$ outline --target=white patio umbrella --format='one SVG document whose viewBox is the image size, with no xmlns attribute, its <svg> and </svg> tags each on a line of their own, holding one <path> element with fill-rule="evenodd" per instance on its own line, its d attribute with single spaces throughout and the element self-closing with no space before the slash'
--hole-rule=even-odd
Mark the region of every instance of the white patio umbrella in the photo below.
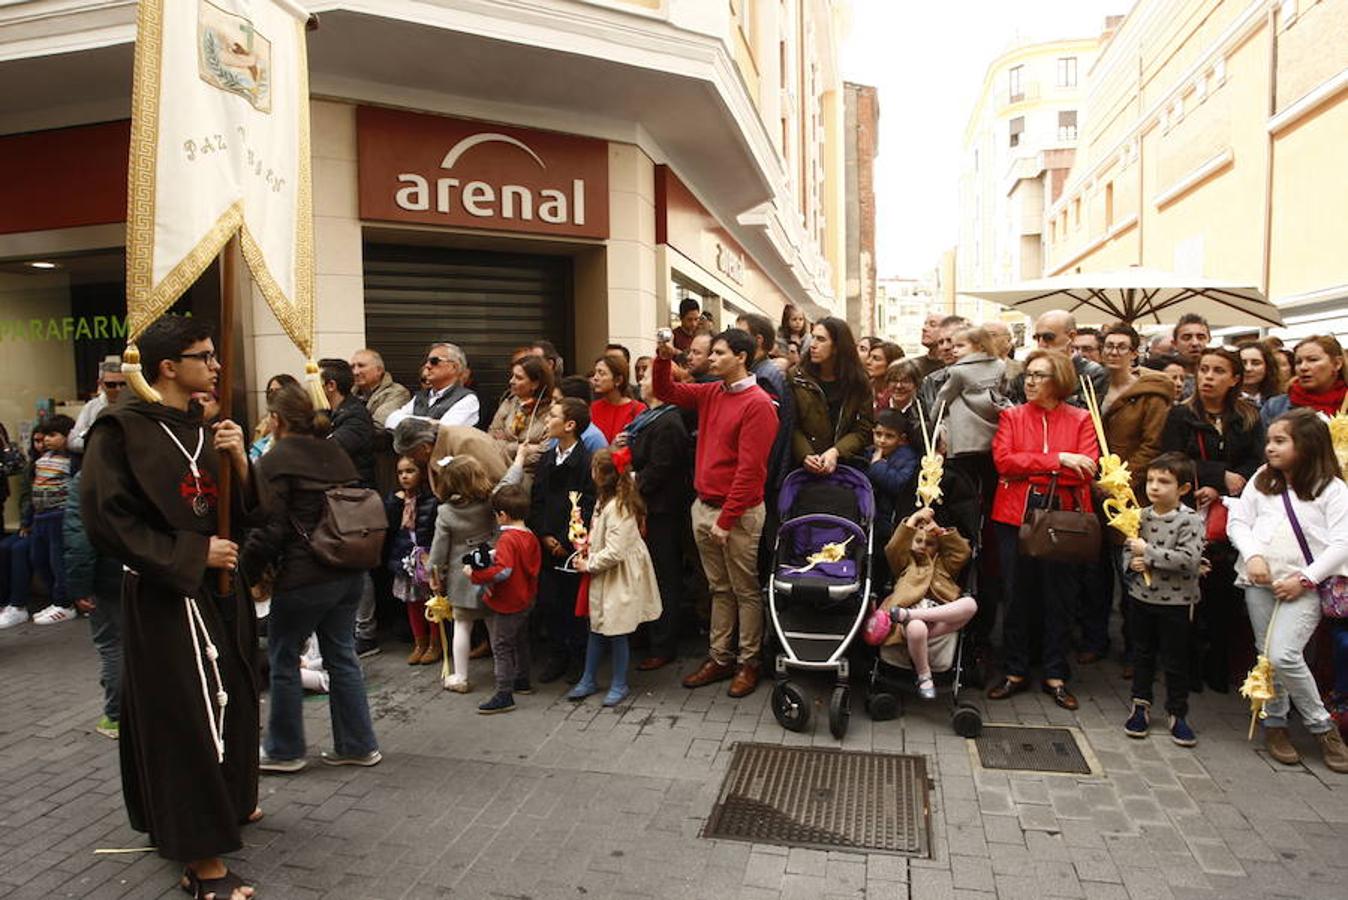
<svg viewBox="0 0 1348 900">
<path fill-rule="evenodd" d="M 1083 321 L 1121 321 L 1132 324 L 1171 324 L 1189 312 L 1200 314 L 1213 326 L 1282 326 L 1280 309 L 1270 304 L 1258 288 L 1142 267 L 1105 272 L 1077 273 L 1020 283 L 1004 289 L 960 292 L 970 296 L 992 301 L 1034 317 L 1053 309 L 1064 309 Z"/>
</svg>

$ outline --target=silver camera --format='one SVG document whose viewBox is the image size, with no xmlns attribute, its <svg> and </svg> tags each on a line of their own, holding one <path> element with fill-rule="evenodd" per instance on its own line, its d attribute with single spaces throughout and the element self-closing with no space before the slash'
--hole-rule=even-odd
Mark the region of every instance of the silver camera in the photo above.
<svg viewBox="0 0 1348 900">
<path fill-rule="evenodd" d="M 656 339 L 658 343 L 665 344 L 671 343 L 673 338 L 673 333 L 671 328 L 665 327 L 659 329 L 656 334 Z"/>
</svg>

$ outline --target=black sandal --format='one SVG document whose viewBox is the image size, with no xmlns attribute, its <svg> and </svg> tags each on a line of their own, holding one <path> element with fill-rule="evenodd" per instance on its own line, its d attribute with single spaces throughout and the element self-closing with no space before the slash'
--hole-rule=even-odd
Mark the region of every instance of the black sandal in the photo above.
<svg viewBox="0 0 1348 900">
<path fill-rule="evenodd" d="M 195 900 L 231 900 L 236 889 L 243 887 L 254 888 L 246 880 L 231 870 L 227 870 L 223 876 L 211 879 L 198 878 L 188 867 L 179 883 L 180 888 L 193 896 Z"/>
</svg>

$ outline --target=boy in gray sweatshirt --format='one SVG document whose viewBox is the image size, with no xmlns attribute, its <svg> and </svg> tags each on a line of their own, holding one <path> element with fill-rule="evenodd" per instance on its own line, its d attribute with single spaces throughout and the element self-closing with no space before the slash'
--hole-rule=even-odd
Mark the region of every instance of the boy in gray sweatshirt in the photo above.
<svg viewBox="0 0 1348 900">
<path fill-rule="evenodd" d="M 1187 723 L 1189 650 L 1193 608 L 1199 602 L 1199 583 L 1206 528 L 1199 514 L 1180 503 L 1195 481 L 1195 464 L 1184 454 L 1172 452 L 1160 455 L 1149 464 L 1146 475 L 1146 495 L 1151 505 L 1142 509 L 1139 536 L 1126 541 L 1124 552 L 1125 586 L 1131 607 L 1130 627 L 1133 646 L 1132 712 L 1124 727 L 1129 737 L 1146 738 L 1149 733 L 1153 684 L 1158 658 L 1166 676 L 1166 703 L 1171 738 L 1177 745 L 1189 747 L 1198 743 L 1193 731 Z"/>
</svg>

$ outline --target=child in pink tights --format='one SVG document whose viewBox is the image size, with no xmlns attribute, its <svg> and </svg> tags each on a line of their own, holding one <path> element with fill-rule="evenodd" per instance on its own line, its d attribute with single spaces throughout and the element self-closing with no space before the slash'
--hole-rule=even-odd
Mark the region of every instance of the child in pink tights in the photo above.
<svg viewBox="0 0 1348 900">
<path fill-rule="evenodd" d="M 977 609 L 975 599 L 963 594 L 956 580 L 971 554 L 969 543 L 954 528 L 943 528 L 935 523 L 932 508 L 924 507 L 903 521 L 885 548 L 886 558 L 896 576 L 895 589 L 882 605 L 896 626 L 884 644 L 905 644 L 914 666 L 919 697 L 933 700 L 936 695 L 929 659 L 929 641 L 939 636 L 956 632 L 973 617 Z"/>
</svg>

